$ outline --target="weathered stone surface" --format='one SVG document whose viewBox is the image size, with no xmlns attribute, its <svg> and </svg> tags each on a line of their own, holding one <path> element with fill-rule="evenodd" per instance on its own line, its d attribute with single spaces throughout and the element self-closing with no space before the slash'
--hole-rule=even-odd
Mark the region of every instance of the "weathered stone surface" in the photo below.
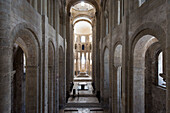
<svg viewBox="0 0 170 113">
<path fill-rule="evenodd" d="M 95 89 L 95 94 L 97 94 L 102 107 L 107 108 L 109 113 L 115 113 L 119 112 L 124 113 L 170 113 L 170 28 L 170 0 L 147 0 L 139 7 L 139 0 L 83 0 L 86 2 L 94 6 L 96 13 L 91 11 L 82 13 L 75 10 L 74 13 L 75 18 L 85 16 L 88 18 L 92 19 L 92 34 L 94 38 L 92 43 L 93 47 L 92 54 L 92 76 Z M 73 82 L 73 61 L 74 57 L 73 50 L 73 31 L 74 31 L 70 13 L 70 7 L 81 1 L 79 0 L 7 0 L 0 0 L 0 112 L 3 113 L 19 112 L 24 110 L 28 113 L 59 113 L 59 103 L 62 108 L 68 105 L 66 101 L 69 95 L 70 82 Z M 166 76 L 166 88 L 161 88 L 158 85 L 158 61 L 157 59 L 158 55 L 162 50 L 163 54 L 163 71 Z M 22 68 L 23 64 L 22 55 L 17 58 L 13 57 L 19 55 L 14 48 L 18 48 L 19 46 L 26 56 L 26 75 L 22 76 L 23 72 Z M 13 79 L 18 81 L 13 84 Z M 107 53 L 105 52 L 108 47 Z M 90 14 L 93 12 L 93 16 Z M 17 104 L 13 106 L 16 102 Z"/>
</svg>

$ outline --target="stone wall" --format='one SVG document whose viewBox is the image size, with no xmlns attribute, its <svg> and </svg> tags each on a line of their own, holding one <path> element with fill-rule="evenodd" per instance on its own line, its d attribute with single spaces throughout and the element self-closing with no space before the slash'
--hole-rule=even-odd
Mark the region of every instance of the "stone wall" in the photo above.
<svg viewBox="0 0 170 113">
<path fill-rule="evenodd" d="M 8 1 L 2 2 L 9 5 L 10 5 L 10 10 L 8 10 L 9 14 L 8 13 L 9 20 L 8 18 L 9 28 L 10 28 L 8 33 L 10 41 L 11 41 L 9 45 L 14 45 L 12 44 L 17 43 L 22 49 L 27 56 L 27 60 L 28 64 L 27 63 L 26 84 L 26 111 L 29 113 L 42 111 L 47 113 L 48 109 L 53 109 L 53 112 L 57 112 L 56 106 L 58 105 L 56 105 L 58 100 L 57 91 L 58 90 L 56 85 L 57 83 L 58 72 L 54 71 L 54 82 L 53 86 L 54 89 L 51 88 L 51 92 L 52 94 L 50 98 L 53 98 L 54 100 L 50 106 L 52 106 L 56 107 L 54 110 L 53 107 L 47 107 L 48 105 L 48 50 L 48 41 L 51 41 L 54 48 L 54 58 L 55 56 L 54 66 L 55 70 L 58 70 L 57 63 L 58 54 L 56 54 L 58 50 L 58 41 L 57 39 L 58 35 L 55 35 L 58 33 L 54 28 L 55 25 L 51 26 L 48 22 L 47 14 L 43 12 L 47 9 L 43 7 L 42 6 L 41 11 L 34 6 L 35 5 L 30 4 L 25 0 L 11 0 L 13 1 Z M 9 102 L 9 106 L 6 106 L 9 110 L 7 110 L 2 106 L 0 110 L 2 113 L 6 113 L 10 111 L 10 106 L 9 108 L 10 104 Z M 9 92 L 6 92 L 6 95 L 14 95 L 9 93 L 11 89 L 11 87 L 9 87 Z M 10 70 L 12 71 L 11 65 L 12 66 L 13 65 L 11 62 Z M 64 45 L 65 41 L 60 42 Z M 45 3 L 41 3 L 39 7 Z M 10 59 L 10 55 L 8 58 L 6 55 L 6 58 Z M 57 20 L 54 15 L 54 17 L 53 18 Z M 12 51 L 10 53 L 12 56 Z M 32 80 L 32 85 L 29 83 L 31 83 Z M 31 87 L 34 85 L 34 88 Z M 10 101 L 10 98 L 7 100 Z M 39 10 L 40 14 L 37 10 Z M 59 10 L 55 10 L 53 11 L 57 11 Z M 40 3 L 40 1 L 37 2 Z M 20 38 L 22 39 L 17 39 Z"/>
<path fill-rule="evenodd" d="M 132 63 L 133 55 L 132 53 L 134 48 L 133 43 L 137 43 L 137 40 L 143 36 L 144 35 L 149 34 L 154 36 L 158 36 L 159 38 L 163 38 L 164 41 L 160 40 L 161 46 L 163 46 L 164 51 L 165 49 L 165 42 L 166 34 L 165 36 L 166 28 L 166 1 L 164 0 L 157 1 L 151 0 L 149 0 L 146 2 L 140 7 L 132 9 L 131 5 L 135 6 L 139 5 L 136 3 L 132 0 L 133 1 L 124 1 L 126 10 L 124 16 L 122 17 L 123 19 L 120 25 L 115 25 L 115 22 L 113 25 L 112 35 L 111 40 L 112 40 L 110 48 L 111 48 L 111 54 L 112 58 L 114 58 L 113 56 L 115 52 L 114 53 L 117 44 L 122 44 L 123 48 L 122 59 L 122 106 L 122 113 L 127 112 L 132 113 L 132 108 L 134 107 L 132 104 L 131 98 L 133 97 L 132 88 L 133 85 L 131 80 L 133 79 L 132 77 L 133 75 L 131 70 L 133 66 Z M 112 87 L 113 91 L 112 96 L 113 94 L 112 101 L 113 105 L 111 106 L 114 108 L 113 112 L 117 112 L 115 106 L 117 106 L 116 99 L 117 93 L 113 93 L 116 92 L 116 77 L 114 71 L 116 70 L 112 66 L 111 75 L 109 76 L 113 76 Z M 112 7 L 113 13 L 112 19 L 114 20 L 118 17 L 115 16 L 117 12 L 114 11 L 114 7 L 113 9 Z M 107 45 L 106 41 L 102 41 L 102 46 Z M 141 33 L 139 37 L 137 37 L 138 34 L 143 31 L 144 31 L 145 32 Z M 145 31 L 147 29 L 154 29 L 156 30 L 151 30 Z M 163 94 L 166 95 L 165 91 Z M 105 39 L 104 36 L 103 39 Z"/>
<path fill-rule="evenodd" d="M 165 113 L 166 111 L 166 89 L 164 89 L 160 87 L 153 85 L 152 88 L 152 99 L 153 97 L 152 103 L 153 107 L 149 109 L 153 109 L 152 110 L 150 113 Z"/>
<path fill-rule="evenodd" d="M 69 84 L 72 80 L 71 76 L 72 70 L 71 64 L 72 46 L 71 31 L 72 31 L 69 18 L 69 13 L 65 14 L 66 12 L 62 10 L 63 15 L 60 19 L 64 18 L 59 29 L 59 3 L 54 3 L 56 9 L 55 10 L 56 15 L 52 15 L 54 19 L 53 23 L 57 25 L 51 25 L 48 23 L 52 21 L 52 17 L 48 18 L 47 11 L 47 0 L 45 3 L 41 0 L 41 4 L 38 8 L 30 4 L 25 0 L 4 0 L 0 2 L 0 9 L 1 15 L 0 26 L 1 30 L 0 35 L 0 88 L 0 109 L 1 113 L 10 113 L 11 111 L 11 88 L 11 78 L 14 74 L 12 57 L 13 53 L 13 44 L 17 43 L 22 49 L 27 56 L 28 63 L 27 66 L 28 70 L 26 75 L 29 75 L 26 87 L 27 87 L 26 101 L 29 101 L 25 110 L 29 113 L 36 112 L 48 112 L 48 61 L 49 57 L 48 53 L 49 41 L 51 42 L 54 48 L 54 80 L 53 99 L 54 97 L 53 106 L 54 113 L 57 111 L 59 101 L 58 96 L 59 86 L 58 82 L 59 78 L 59 47 L 63 47 L 64 60 L 63 64 L 64 70 L 64 76 L 69 78 L 63 78 L 67 83 L 66 88 L 68 91 Z M 138 5 L 135 0 L 124 0 L 124 15 L 120 24 L 117 23 L 117 12 L 115 3 L 111 0 L 106 2 L 106 1 L 101 2 L 101 6 L 93 0 L 86 0 L 87 2 L 92 3 L 95 7 L 97 12 L 95 16 L 96 22 L 94 31 L 94 35 L 96 38 L 94 43 L 95 45 L 94 55 L 96 55 L 93 67 L 96 78 L 93 82 L 96 82 L 96 89 L 100 92 L 102 101 L 104 101 L 104 79 L 106 67 L 104 67 L 104 51 L 106 47 L 109 49 L 109 80 L 110 86 L 109 103 L 113 112 L 116 113 L 119 108 L 117 104 L 117 79 L 116 68 L 114 64 L 116 62 L 114 56 L 116 48 L 118 44 L 122 45 L 122 100 L 122 113 L 135 113 L 132 108 L 140 108 L 141 106 L 137 104 L 134 107 L 133 98 L 135 94 L 134 89 L 134 82 L 133 84 L 134 76 L 133 70 L 134 64 L 134 52 L 136 45 L 144 35 L 151 35 L 158 39 L 158 41 L 165 53 L 165 70 L 167 77 L 167 89 L 161 89 L 155 85 L 151 85 L 152 92 L 152 106 L 153 104 L 152 112 L 164 113 L 165 111 L 169 113 L 169 105 L 170 101 L 169 96 L 169 73 L 170 73 L 169 69 L 169 38 L 169 16 L 169 0 L 147 0 L 141 7 L 137 7 Z M 75 3 L 79 0 L 75 0 L 67 4 L 71 7 L 72 3 Z M 106 21 L 109 16 L 109 26 L 106 25 Z M 109 27 L 109 31 L 106 35 L 106 27 Z M 59 31 L 61 31 L 63 37 L 59 36 Z M 140 113 L 144 112 L 144 110 L 138 109 Z M 66 60 L 67 62 L 67 77 L 66 74 Z M 141 62 L 135 62 L 138 66 Z M 67 38 L 67 45 L 65 39 L 65 38 Z M 66 57 L 66 51 L 67 53 L 67 60 Z M 64 5 L 61 2 L 60 5 Z M 57 106 L 55 110 L 55 106 Z"/>
</svg>

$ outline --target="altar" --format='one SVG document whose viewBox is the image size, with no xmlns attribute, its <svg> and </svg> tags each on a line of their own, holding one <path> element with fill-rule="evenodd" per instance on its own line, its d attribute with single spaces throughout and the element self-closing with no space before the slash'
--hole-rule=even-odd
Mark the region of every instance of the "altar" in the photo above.
<svg viewBox="0 0 170 113">
<path fill-rule="evenodd" d="M 89 89 L 86 82 L 82 82 L 78 83 L 78 90 L 88 90 Z"/>
<path fill-rule="evenodd" d="M 79 77 L 88 77 L 90 76 L 86 73 L 88 72 L 80 72 L 78 76 Z"/>
</svg>

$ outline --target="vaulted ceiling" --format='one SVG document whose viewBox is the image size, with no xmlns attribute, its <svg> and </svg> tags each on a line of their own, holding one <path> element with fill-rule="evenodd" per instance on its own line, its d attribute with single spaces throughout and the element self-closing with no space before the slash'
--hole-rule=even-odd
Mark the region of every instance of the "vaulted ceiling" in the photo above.
<svg viewBox="0 0 170 113">
<path fill-rule="evenodd" d="M 91 3 L 92 6 L 93 4 L 95 8 L 96 6 L 95 5 L 97 5 L 97 8 L 100 8 L 100 4 L 102 0 L 66 0 L 66 7 L 70 7 L 70 5 L 76 5 L 74 4 L 82 1 L 86 2 Z"/>
<path fill-rule="evenodd" d="M 95 1 L 99 4 L 100 4 L 102 0 L 92 0 L 90 1 Z M 67 4 L 72 1 L 74 0 L 66 0 L 66 4 Z M 86 1 L 84 0 L 76 0 L 79 1 Z"/>
</svg>

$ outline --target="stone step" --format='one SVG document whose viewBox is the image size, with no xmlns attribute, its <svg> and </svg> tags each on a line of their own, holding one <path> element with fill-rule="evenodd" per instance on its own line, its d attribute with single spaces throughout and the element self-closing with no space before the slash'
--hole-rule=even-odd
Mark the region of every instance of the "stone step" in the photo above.
<svg viewBox="0 0 170 113">
<path fill-rule="evenodd" d="M 98 108 L 102 109 L 102 105 L 99 103 L 66 103 L 65 108 L 65 109 L 72 108 Z"/>
<path fill-rule="evenodd" d="M 79 97 L 96 97 L 96 94 L 79 94 Z M 75 94 L 75 97 L 78 97 L 78 94 Z M 74 95 L 72 94 L 69 96 L 72 97 Z"/>
</svg>

